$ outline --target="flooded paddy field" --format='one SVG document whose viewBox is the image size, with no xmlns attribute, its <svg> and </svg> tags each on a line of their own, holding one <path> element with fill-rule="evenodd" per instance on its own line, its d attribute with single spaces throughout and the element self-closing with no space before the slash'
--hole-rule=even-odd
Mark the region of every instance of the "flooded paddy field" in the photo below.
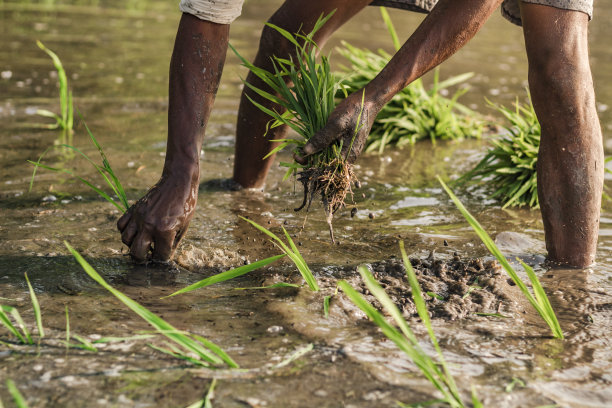
<svg viewBox="0 0 612 408">
<path fill-rule="evenodd" d="M 159 177 L 165 153 L 168 63 L 180 14 L 173 3 L 142 1 L 75 1 L 0 1 L 0 274 L 0 304 L 16 307 L 33 333 L 37 331 L 24 273 L 28 274 L 40 302 L 46 335 L 38 345 L 19 345 L 3 326 L 0 330 L 0 397 L 6 406 L 13 406 L 5 381 L 13 379 L 31 407 L 185 407 L 203 398 L 215 378 L 214 407 L 391 407 L 434 399 L 439 396 L 410 360 L 341 293 L 334 295 L 338 279 L 344 279 L 367 296 L 355 267 L 366 262 L 399 305 L 426 351 L 435 354 L 422 324 L 413 312 L 402 270 L 398 242 L 402 239 L 426 290 L 455 294 L 454 303 L 428 297 L 434 331 L 466 401 L 473 385 L 486 407 L 608 407 L 612 402 L 612 201 L 604 201 L 596 265 L 588 270 L 546 270 L 543 225 L 538 210 L 503 209 L 480 192 L 456 192 L 510 259 L 521 258 L 534 267 L 558 315 L 566 339 L 554 340 L 541 319 L 506 278 L 436 181 L 436 174 L 447 180 L 470 169 L 487 150 L 487 140 L 424 144 L 361 157 L 355 170 L 362 186 L 355 190 L 356 214 L 351 218 L 351 206 L 337 214 L 334 224 L 338 245 L 332 245 L 320 204 L 314 204 L 307 220 L 293 210 L 303 199 L 298 184 L 281 180 L 285 169 L 273 167 L 264 191 L 230 191 L 224 181 L 231 177 L 236 114 L 244 70 L 230 53 L 207 133 L 201 160 L 202 179 L 197 211 L 177 256 L 177 265 L 136 265 L 129 259 L 115 226 L 119 211 L 72 177 L 40 169 L 29 193 L 32 166 L 28 164 L 61 137 L 61 132 L 36 128 L 47 121 L 35 114 L 37 109 L 59 110 L 55 69 L 35 42 L 38 38 L 62 57 L 77 107 L 104 148 L 131 201 L 140 197 Z M 492 115 L 483 98 L 508 105 L 525 91 L 527 69 L 521 30 L 495 14 L 472 43 L 442 66 L 441 77 L 475 71 L 463 103 L 484 114 Z M 240 365 L 241 370 L 201 368 L 154 350 L 166 344 L 161 336 L 96 344 L 97 352 L 65 347 L 65 309 L 69 311 L 71 332 L 93 342 L 105 337 L 129 337 L 152 330 L 150 326 L 86 275 L 62 243 L 74 245 L 110 284 L 180 329 L 199 334 L 218 344 Z M 277 233 L 285 226 L 318 279 L 321 291 L 314 294 L 308 287 L 236 290 L 281 282 L 303 284 L 302 276 L 286 259 L 236 279 L 167 299 L 160 298 L 205 277 L 279 253 L 277 248 L 238 216 L 247 217 Z M 590 36 L 591 59 L 606 154 L 611 155 L 612 55 L 606 40 L 612 35 L 612 5 L 596 1 Z M 393 48 L 377 9 L 369 8 L 340 30 L 325 49 L 331 53 L 341 39 L 368 49 Z M 253 57 L 262 25 L 280 1 L 246 1 L 242 16 L 231 28 L 231 43 L 246 56 Z M 99 180 L 91 166 L 57 147 L 46 155 L 46 164 L 71 170 L 89 180 Z M 395 10 L 391 15 L 404 39 L 423 16 Z M 79 120 L 71 143 L 94 157 L 96 152 Z M 479 288 L 466 298 L 458 295 L 475 282 L 472 277 L 479 276 Z M 332 296 L 328 318 L 323 313 L 324 296 Z M 332 64 L 342 64 L 342 56 L 332 53 Z M 482 316 L 481 312 L 506 316 Z"/>
</svg>

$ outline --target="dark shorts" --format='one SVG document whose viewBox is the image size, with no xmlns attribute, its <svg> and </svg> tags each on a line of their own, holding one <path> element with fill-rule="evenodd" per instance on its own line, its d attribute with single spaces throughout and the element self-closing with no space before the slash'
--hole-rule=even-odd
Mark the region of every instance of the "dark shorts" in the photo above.
<svg viewBox="0 0 612 408">
<path fill-rule="evenodd" d="M 424 13 L 428 13 L 436 4 L 438 0 L 375 0 L 369 5 L 376 6 L 384 6 L 394 8 L 414 11 Z M 521 0 L 526 3 L 545 5 L 567 10 L 579 11 L 588 15 L 590 21 L 593 11 L 593 0 Z M 511 22 L 518 25 L 522 25 L 520 13 L 519 0 L 504 0 L 501 7 L 502 15 Z"/>
</svg>

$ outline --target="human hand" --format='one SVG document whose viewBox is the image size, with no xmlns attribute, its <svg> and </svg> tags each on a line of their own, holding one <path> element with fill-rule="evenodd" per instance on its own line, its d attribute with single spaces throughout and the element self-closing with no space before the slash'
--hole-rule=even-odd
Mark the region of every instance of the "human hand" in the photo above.
<svg viewBox="0 0 612 408">
<path fill-rule="evenodd" d="M 144 196 L 128 209 L 126 213 L 118 220 L 117 225 L 122 237 L 122 242 L 130 248 L 130 254 L 133 259 L 139 262 L 145 261 L 151 251 L 153 259 L 163 261 L 171 259 L 189 224 L 195 212 L 198 192 L 199 178 L 162 176 L 159 182 L 150 189 Z"/>
<path fill-rule="evenodd" d="M 373 104 L 364 99 L 361 92 L 356 92 L 350 95 L 337 106 L 331 114 L 326 125 L 309 140 L 302 149 L 301 155 L 295 155 L 295 160 L 301 164 L 307 164 L 307 157 L 324 149 L 333 143 L 340 140 L 342 141 L 342 157 L 347 159 L 349 163 L 353 163 L 361 153 L 365 146 L 366 140 L 378 111 Z"/>
</svg>

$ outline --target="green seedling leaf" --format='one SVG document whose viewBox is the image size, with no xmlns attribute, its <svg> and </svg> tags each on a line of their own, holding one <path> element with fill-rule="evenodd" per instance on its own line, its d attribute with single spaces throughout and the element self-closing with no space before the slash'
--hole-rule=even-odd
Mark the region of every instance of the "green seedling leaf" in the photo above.
<svg viewBox="0 0 612 408">
<path fill-rule="evenodd" d="M 256 287 L 234 288 L 234 290 L 257 290 L 266 289 L 285 288 L 297 288 L 301 287 L 300 285 L 289 283 L 282 282 L 278 282 L 273 284 L 265 286 Z"/>
<path fill-rule="evenodd" d="M 211 367 L 217 366 L 221 364 L 225 361 L 230 367 L 235 368 L 239 366 L 232 360 L 226 361 L 220 356 L 204 346 L 189 335 L 176 329 L 170 324 L 144 307 L 111 286 L 106 282 L 84 258 L 65 241 L 63 242 L 84 270 L 89 276 L 152 326 L 161 334 L 167 337 L 170 341 L 188 351 L 197 355 L 201 364 Z"/>
<path fill-rule="evenodd" d="M 311 343 L 307 345 L 296 350 L 285 359 L 272 367 L 275 369 L 281 368 L 288 365 L 294 361 L 300 358 L 308 353 L 314 349 L 314 345 Z"/>
<path fill-rule="evenodd" d="M 292 261 L 295 264 L 302 276 L 309 286 L 311 290 L 318 291 L 319 287 L 315 278 L 289 235 L 283 227 L 283 231 L 288 242 L 291 247 L 286 244 L 276 235 L 264 227 L 249 219 L 243 217 L 239 217 L 243 220 L 251 224 L 257 229 L 272 238 L 272 242 L 280 248 Z"/>
<path fill-rule="evenodd" d="M 197 282 L 162 298 L 163 299 L 192 291 L 201 288 L 236 278 L 257 269 L 272 263 L 284 257 L 286 255 L 277 255 L 246 265 L 215 275 Z"/>
<path fill-rule="evenodd" d="M 476 315 L 488 317 L 508 318 L 510 318 L 510 316 L 508 316 L 498 313 L 491 313 L 477 312 Z"/>
<path fill-rule="evenodd" d="M 18 408 L 28 408 L 28 405 L 25 399 L 15 384 L 11 379 L 7 379 L 6 384 L 7 388 L 13 399 L 13 400 Z"/>
<path fill-rule="evenodd" d="M 444 189 L 456 206 L 487 248 L 491 254 L 495 256 L 513 281 L 547 324 L 555 337 L 560 339 L 564 338 L 562 331 L 550 303 L 535 274 L 529 267 L 525 269 L 534 288 L 535 297 L 532 295 L 525 284 L 514 270 L 508 261 L 484 229 L 462 204 L 456 196 L 442 180 L 438 175 L 438 179 Z"/>
<path fill-rule="evenodd" d="M 41 338 L 45 337 L 44 329 L 42 323 L 41 311 L 39 303 L 35 293 L 26 272 L 25 276 L 26 280 L 28 286 L 32 304 L 35 315 L 39 336 Z"/>
</svg>

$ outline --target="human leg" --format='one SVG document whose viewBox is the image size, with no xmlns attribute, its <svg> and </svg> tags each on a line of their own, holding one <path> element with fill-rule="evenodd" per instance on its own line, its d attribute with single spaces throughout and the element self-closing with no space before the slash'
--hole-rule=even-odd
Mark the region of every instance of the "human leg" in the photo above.
<svg viewBox="0 0 612 408">
<path fill-rule="evenodd" d="M 584 268 L 594 262 L 598 235 L 604 166 L 602 135 L 596 111 L 593 83 L 589 64 L 587 34 L 588 16 L 584 13 L 535 4 L 521 3 L 521 13 L 529 65 L 529 81 L 534 107 L 542 129 L 542 133 L 537 167 L 538 177 L 538 194 L 544 225 L 549 261 Z"/>
<path fill-rule="evenodd" d="M 270 118 L 264 114 L 248 100 L 247 95 L 269 108 L 280 109 L 279 107 L 264 100 L 245 87 L 242 93 L 238 114 L 234 168 L 234 181 L 247 188 L 261 188 L 274 158 L 272 157 L 262 160 L 275 146 L 270 140 L 282 139 L 287 130 L 284 126 L 272 129 L 264 136 Z M 321 47 L 331 34 L 371 2 L 371 0 L 319 0 L 309 1 L 307 5 L 297 0 L 287 0 L 268 21 L 293 33 L 300 30 L 307 33 L 311 31 L 318 18 L 335 10 L 334 16 L 318 31 L 314 38 Z M 267 70 L 272 70 L 270 57 L 274 55 L 285 58 L 295 54 L 294 46 L 275 30 L 266 26 L 262 32 L 258 51 L 254 61 L 255 65 Z M 246 80 L 260 89 L 267 89 L 266 85 L 250 72 Z"/>
</svg>

